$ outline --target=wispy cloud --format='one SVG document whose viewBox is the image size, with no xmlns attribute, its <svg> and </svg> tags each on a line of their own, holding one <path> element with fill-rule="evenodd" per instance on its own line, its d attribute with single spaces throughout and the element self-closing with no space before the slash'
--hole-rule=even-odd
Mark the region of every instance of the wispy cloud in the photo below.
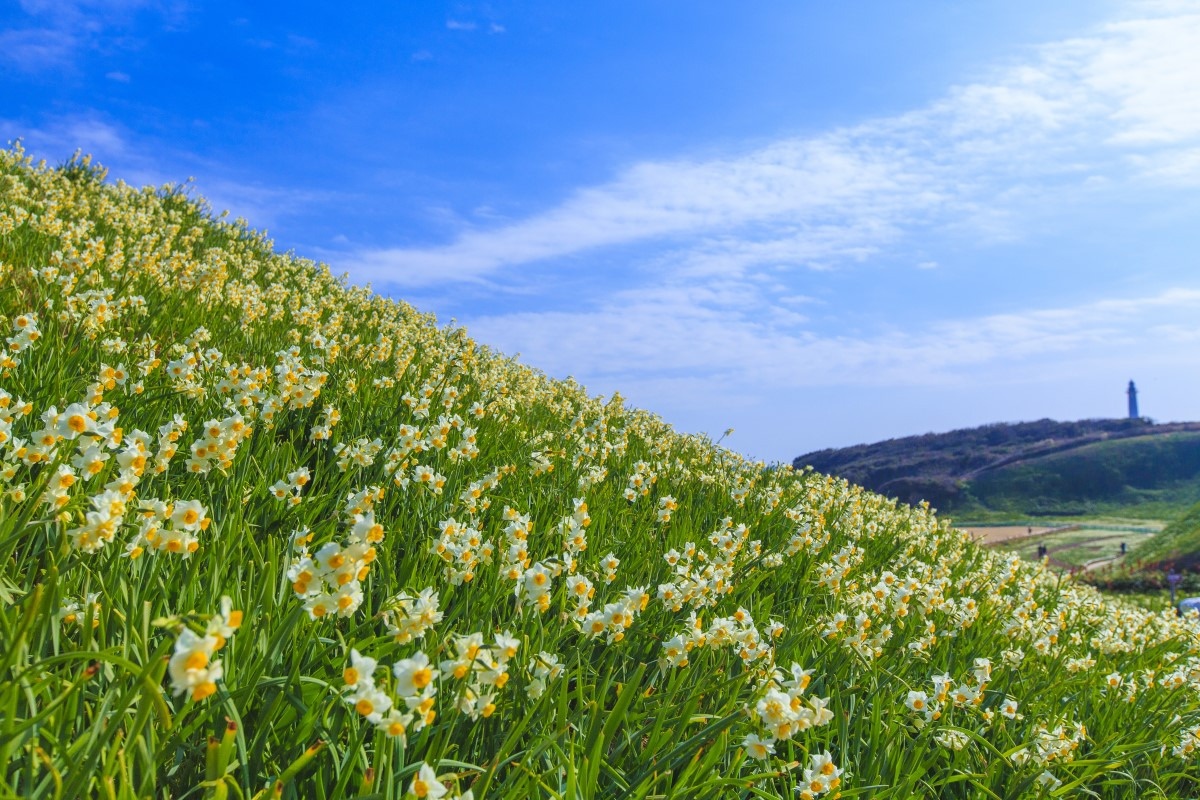
<svg viewBox="0 0 1200 800">
<path fill-rule="evenodd" d="M 110 50 L 121 38 L 113 36 L 114 31 L 125 31 L 132 27 L 138 13 L 148 11 L 155 13 L 159 19 L 173 25 L 184 17 L 186 6 L 184 0 L 20 0 L 19 5 L 26 16 L 23 20 L 10 22 L 14 26 L 0 31 L 0 60 L 25 72 L 34 73 L 71 67 L 80 53 L 90 49 Z"/>
<path fill-rule="evenodd" d="M 1113 142 L 1133 144 L 1172 144 L 1193 140 L 1200 132 L 1200 81 L 1196 81 L 1197 45 L 1200 40 L 1200 11 L 1192 4 L 1190 10 L 1158 18 L 1136 19 L 1107 25 L 1102 36 L 1089 41 L 1064 45 L 1057 49 L 1068 59 L 1079 50 L 1078 73 L 1085 85 L 1100 97 L 1112 99 L 1107 109 L 1114 123 Z M 1114 47 L 1095 47 L 1096 42 L 1119 44 Z"/>
<path fill-rule="evenodd" d="M 68 30 L 33 28 L 0 31 L 0 59 L 25 72 L 38 72 L 47 68 L 59 66 L 68 62 L 76 49 L 78 38 L 76 34 Z"/>
<path fill-rule="evenodd" d="M 1042 197 L 1104 177 L 1120 182 L 1139 178 L 1189 183 L 1195 178 L 1200 137 L 1200 81 L 1195 81 L 1195 53 L 1200 51 L 1200 12 L 1190 3 L 1186 9 L 1111 23 L 1086 36 L 1042 46 L 1028 62 L 1002 68 L 989 80 L 958 87 L 928 107 L 811 137 L 789 138 L 726 157 L 636 163 L 608 183 L 577 190 L 554 208 L 505 226 L 465 228 L 452 243 L 422 247 L 368 249 L 348 254 L 347 266 L 357 278 L 415 286 L 454 280 L 476 280 L 510 266 L 547 260 L 608 246 L 641 243 L 659 247 L 684 268 L 827 267 L 845 259 L 860 259 L 916 229 L 963 226 L 1000 239 L 1020 234 L 1009 215 L 1032 195 Z"/>
<path fill-rule="evenodd" d="M 348 265 L 356 278 L 393 280 L 406 285 L 424 285 L 434 281 L 479 278 L 502 266 L 531 262 L 602 246 L 703 231 L 721 232 L 744 224 L 767 222 L 793 226 L 816 226 L 833 209 L 859 208 L 863 226 L 885 228 L 886 220 L 874 222 L 868 217 L 883 212 L 889 196 L 909 185 L 912 177 L 874 148 L 849 146 L 824 140 L 789 140 L 747 155 L 721 160 L 644 163 L 631 168 L 618 180 L 602 187 L 582 190 L 558 208 L 528 220 L 498 229 L 464 232 L 455 244 L 437 248 L 371 250 L 351 255 Z M 916 202 L 937 202 L 935 192 L 916 192 Z M 710 244 L 727 252 L 733 245 L 718 238 Z M 826 255 L 830 244 L 803 247 Z"/>
<path fill-rule="evenodd" d="M 1193 321 L 1200 310 L 1200 288 L 1179 288 L 1143 297 L 1100 300 L 1073 306 L 945 320 L 912 330 L 889 329 L 870 334 L 818 332 L 805 325 L 805 317 L 781 314 L 766 306 L 743 285 L 706 287 L 664 286 L 655 291 L 619 292 L 595 310 L 501 314 L 465 320 L 473 335 L 561 377 L 571 373 L 585 382 L 617 385 L 671 375 L 741 386 L 768 387 L 894 386 L 952 384 L 978 379 L 979 373 L 1018 365 L 1026 371 L 1059 370 L 1062 357 L 1090 357 L 1101 351 L 1113 356 L 1161 348 L 1168 343 L 1193 346 L 1200 329 Z"/>
<path fill-rule="evenodd" d="M 339 199 L 336 193 L 312 190 L 303 187 L 273 186 L 260 181 L 231 175 L 223 165 L 165 143 L 146 139 L 113 122 L 99 112 L 91 111 L 49 118 L 36 128 L 15 120 L 0 118 L 0 141 L 6 143 L 18 139 L 32 156 L 53 163 L 64 161 L 77 151 L 90 156 L 110 170 L 110 177 L 134 185 L 184 185 L 197 196 L 203 196 L 215 213 L 227 210 L 235 217 L 243 217 L 259 229 L 269 229 L 290 216 Z"/>
<path fill-rule="evenodd" d="M 0 134 L 6 142 L 20 138 L 28 152 L 52 160 L 64 160 L 78 149 L 110 163 L 121 160 L 131 152 L 125 133 L 116 125 L 93 113 L 84 113 L 50 118 L 45 124 L 35 127 L 26 125 L 16 120 L 0 119 Z M 136 182 L 140 175 L 130 175 L 125 178 L 130 182 Z"/>
</svg>

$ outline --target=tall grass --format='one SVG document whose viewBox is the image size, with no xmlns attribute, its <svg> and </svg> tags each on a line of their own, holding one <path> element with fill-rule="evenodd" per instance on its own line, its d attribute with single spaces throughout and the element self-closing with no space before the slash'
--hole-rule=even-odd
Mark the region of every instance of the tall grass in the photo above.
<svg viewBox="0 0 1200 800">
<path fill-rule="evenodd" d="M 19 148 L 0 154 L 0 320 L 8 348 L 0 366 L 0 762 L 5 797 L 647 797 L 1177 797 L 1196 794 L 1200 623 L 1118 604 L 1022 560 L 981 550 L 926 509 L 901 507 L 835 479 L 747 461 L 701 437 L 679 435 L 654 416 L 537 373 L 473 342 L 465 332 L 332 276 L 326 267 L 276 253 L 260 234 L 213 217 L 178 191 L 113 185 L 85 158 L 56 169 L 30 164 Z"/>
</svg>

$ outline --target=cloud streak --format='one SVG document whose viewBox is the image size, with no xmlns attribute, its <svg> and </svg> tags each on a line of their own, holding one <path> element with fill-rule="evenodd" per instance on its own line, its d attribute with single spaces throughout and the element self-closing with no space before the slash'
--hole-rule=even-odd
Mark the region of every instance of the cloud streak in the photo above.
<svg viewBox="0 0 1200 800">
<path fill-rule="evenodd" d="M 676 286 L 619 293 L 594 311 L 538 312 L 484 316 L 466 320 L 473 335 L 558 375 L 605 383 L 677 374 L 746 386 L 775 387 L 891 386 L 945 384 L 975 379 L 981 371 L 1021 365 L 1036 372 L 1038 363 L 1053 364 L 1068 356 L 1156 349 L 1163 345 L 1192 343 L 1200 329 L 1194 322 L 1200 309 L 1200 289 L 1178 288 L 1138 298 L 1105 299 L 1080 305 L 939 321 L 914 331 L 886 330 L 870 335 L 812 331 L 799 319 L 755 309 L 753 298 L 728 294 L 724 287 L 706 288 Z"/>
<path fill-rule="evenodd" d="M 1189 184 L 1200 170 L 1200 82 L 1195 81 L 1195 52 L 1200 52 L 1200 13 L 1190 4 L 1184 11 L 1113 22 L 1088 36 L 1044 45 L 1029 62 L 998 70 L 991 80 L 958 87 L 928 107 L 815 136 L 786 138 L 749 151 L 716 158 L 643 162 L 632 165 L 608 183 L 576 190 L 554 208 L 501 227 L 466 228 L 449 244 L 421 247 L 364 249 L 348 254 L 344 262 L 356 278 L 416 287 L 451 281 L 476 281 L 513 266 L 554 260 L 601 248 L 637 243 L 666 252 L 686 268 L 718 263 L 727 271 L 764 265 L 810 267 L 863 258 L 906 235 L 933 226 L 965 225 L 1001 239 L 1016 234 L 1003 219 L 1004 209 L 1028 193 L 1045 193 L 1048 179 L 1074 187 L 1096 175 Z"/>
<path fill-rule="evenodd" d="M 96 161 L 110 170 L 110 178 L 122 180 L 132 185 L 185 185 L 196 175 L 202 176 L 194 182 L 195 194 L 204 198 L 215 213 L 227 210 L 235 217 L 242 217 L 259 229 L 269 229 L 290 216 L 306 212 L 313 207 L 345 200 L 338 193 L 293 187 L 268 185 L 260 181 L 232 178 L 222 165 L 205 158 L 136 135 L 96 111 L 47 118 L 42 125 L 35 127 L 0 117 L 0 142 L 21 139 L 25 150 L 36 158 L 61 161 L 77 151 L 94 156 Z"/>
<path fill-rule="evenodd" d="M 119 37 L 113 37 L 113 31 L 129 29 L 136 15 L 143 10 L 152 10 L 169 22 L 181 19 L 184 12 L 183 0 L 20 0 L 19 5 L 27 17 L 25 24 L 0 31 L 0 62 L 6 62 L 27 74 L 70 69 L 82 51 L 91 49 L 104 50 L 112 48 Z"/>
</svg>

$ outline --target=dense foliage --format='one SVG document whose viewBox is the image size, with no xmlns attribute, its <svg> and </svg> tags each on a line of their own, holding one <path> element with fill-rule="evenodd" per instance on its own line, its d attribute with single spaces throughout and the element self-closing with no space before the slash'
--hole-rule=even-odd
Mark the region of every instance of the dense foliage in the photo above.
<svg viewBox="0 0 1200 800">
<path fill-rule="evenodd" d="M 654 416 L 540 374 L 474 343 L 463 331 L 334 278 L 324 266 L 274 253 L 270 242 L 239 225 L 218 221 L 178 192 L 111 185 L 85 160 L 57 170 L 28 164 L 19 148 L 0 157 L 0 461 L 0 789 L 19 797 L 881 797 L 1179 797 L 1200 792 L 1200 620 L 1126 607 L 1017 558 L 983 550 L 923 507 L 907 508 L 825 475 L 749 462 L 701 437 L 680 436 Z"/>
</svg>

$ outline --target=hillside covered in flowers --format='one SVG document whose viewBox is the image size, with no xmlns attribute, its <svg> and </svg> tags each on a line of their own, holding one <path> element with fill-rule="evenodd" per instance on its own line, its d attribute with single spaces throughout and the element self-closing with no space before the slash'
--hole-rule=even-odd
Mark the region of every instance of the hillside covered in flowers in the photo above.
<svg viewBox="0 0 1200 800">
<path fill-rule="evenodd" d="M 822 474 L 750 462 L 702 437 L 679 435 L 654 415 L 541 374 L 402 304 L 350 285 L 319 264 L 274 253 L 271 242 L 174 191 L 114 184 L 84 158 L 56 169 L 30 163 L 19 148 L 0 152 L 0 689 L 0 767 L 5 796 L 153 798 L 1040 797 L 1180 797 L 1200 793 L 1200 620 L 1139 611 L 1014 557 L 981 549 L 925 507 L 907 508 Z"/>
</svg>

